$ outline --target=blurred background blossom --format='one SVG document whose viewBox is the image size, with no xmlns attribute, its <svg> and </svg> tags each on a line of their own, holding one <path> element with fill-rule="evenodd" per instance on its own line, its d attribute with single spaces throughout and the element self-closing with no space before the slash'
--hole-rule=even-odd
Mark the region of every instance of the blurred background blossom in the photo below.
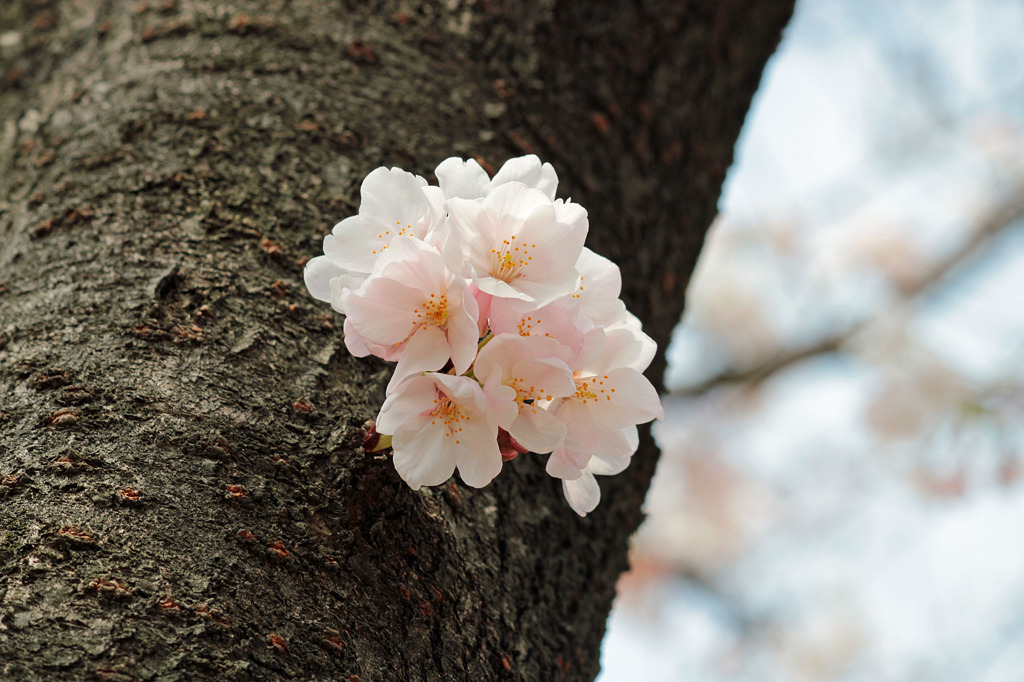
<svg viewBox="0 0 1024 682">
<path fill-rule="evenodd" d="M 601 682 L 666 681 L 1018 681 L 1024 678 L 1024 3 L 1009 0 L 802 0 L 757 94 L 687 299 L 687 311 L 670 348 L 666 418 L 654 428 L 664 453 L 647 504 L 649 519 L 634 538 L 631 572 L 624 577 L 604 648 Z"/>
</svg>

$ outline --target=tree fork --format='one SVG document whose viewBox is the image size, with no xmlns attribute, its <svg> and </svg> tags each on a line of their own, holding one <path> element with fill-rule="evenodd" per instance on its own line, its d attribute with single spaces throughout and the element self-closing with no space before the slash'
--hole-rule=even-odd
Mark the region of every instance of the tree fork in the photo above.
<svg viewBox="0 0 1024 682">
<path fill-rule="evenodd" d="M 332 224 L 357 210 L 359 180 L 377 165 L 396 166 L 425 175 L 448 155 L 474 156 L 495 168 L 508 157 L 535 151 L 560 173 L 559 196 L 571 196 L 591 212 L 590 247 L 622 265 L 625 301 L 665 348 L 751 97 L 791 10 L 791 2 L 571 1 L 325 2 L 318 0 L 149 0 L 18 0 L 0 12 L 0 363 L 0 679 L 92 679 L 585 680 L 595 677 L 606 618 L 658 452 L 646 429 L 632 468 L 603 484 L 605 501 L 585 520 L 571 512 L 538 456 L 521 455 L 485 490 L 457 482 L 417 492 L 407 489 L 383 454 L 362 452 L 362 425 L 381 406 L 386 365 L 347 356 L 336 317 L 306 294 L 300 272 Z M 660 386 L 663 355 L 649 375 Z"/>
</svg>

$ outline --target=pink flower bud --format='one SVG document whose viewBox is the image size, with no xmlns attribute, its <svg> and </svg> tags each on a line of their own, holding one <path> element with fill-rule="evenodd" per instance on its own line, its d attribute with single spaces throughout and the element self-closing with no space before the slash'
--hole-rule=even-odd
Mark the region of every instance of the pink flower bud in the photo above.
<svg viewBox="0 0 1024 682">
<path fill-rule="evenodd" d="M 503 463 L 513 460 L 519 454 L 529 451 L 515 440 L 505 429 L 499 428 L 497 440 Z"/>
</svg>

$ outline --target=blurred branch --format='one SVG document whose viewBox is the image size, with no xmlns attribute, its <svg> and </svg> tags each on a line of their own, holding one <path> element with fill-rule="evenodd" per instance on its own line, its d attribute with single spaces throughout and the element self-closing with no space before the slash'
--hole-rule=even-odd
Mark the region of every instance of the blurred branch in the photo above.
<svg viewBox="0 0 1024 682">
<path fill-rule="evenodd" d="M 941 283 L 960 265 L 970 260 L 986 247 L 994 236 L 1024 217 L 1024 185 L 1015 188 L 1008 200 L 1000 204 L 979 222 L 979 226 L 961 247 L 940 260 L 924 275 L 899 287 L 899 292 L 903 300 L 909 300 L 917 297 Z M 874 318 L 868 317 L 823 338 L 811 345 L 792 349 L 782 349 L 770 358 L 758 364 L 744 368 L 735 368 L 704 381 L 673 392 L 677 395 L 696 395 L 704 393 L 720 385 L 740 383 L 758 384 L 779 371 L 806 359 L 838 350 L 852 337 L 870 324 Z"/>
</svg>

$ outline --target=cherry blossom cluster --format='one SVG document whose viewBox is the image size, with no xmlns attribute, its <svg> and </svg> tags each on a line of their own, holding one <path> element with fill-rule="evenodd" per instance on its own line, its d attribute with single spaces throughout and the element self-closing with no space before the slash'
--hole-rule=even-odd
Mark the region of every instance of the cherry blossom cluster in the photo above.
<svg viewBox="0 0 1024 682">
<path fill-rule="evenodd" d="M 565 498 L 580 516 L 594 510 L 601 496 L 594 476 L 621 473 L 638 447 L 637 425 L 663 416 L 658 394 L 643 375 L 657 348 L 620 300 L 621 278 L 618 266 L 583 246 L 589 226 L 586 211 L 574 202 L 554 198 L 558 179 L 552 166 L 531 155 L 509 160 L 491 179 L 476 161 L 449 157 L 434 170 L 440 186 L 398 168 L 377 168 L 362 181 L 359 213 L 340 222 L 324 240 L 324 254 L 308 261 L 304 280 L 311 294 L 345 316 L 344 337 L 348 350 L 357 357 L 373 355 L 397 364 L 374 428 L 393 449 L 396 471 L 413 489 L 445 482 L 456 472 L 468 486 L 485 487 L 517 453 L 548 454 L 546 472 L 562 481 Z"/>
</svg>

